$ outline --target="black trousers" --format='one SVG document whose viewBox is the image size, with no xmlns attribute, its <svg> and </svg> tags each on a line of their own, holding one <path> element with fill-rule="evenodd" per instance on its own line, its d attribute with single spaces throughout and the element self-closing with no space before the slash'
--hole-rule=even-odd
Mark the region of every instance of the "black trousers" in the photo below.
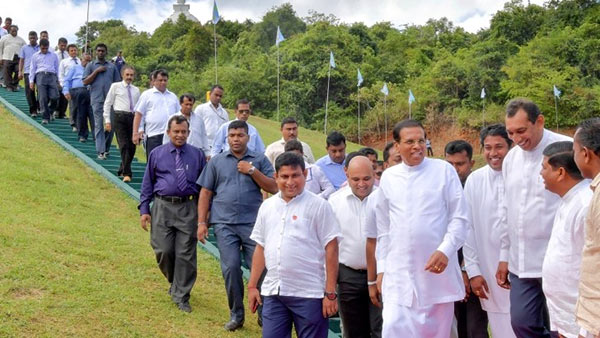
<svg viewBox="0 0 600 338">
<path fill-rule="evenodd" d="M 7 89 L 11 89 L 16 90 L 18 86 L 19 81 L 18 74 L 19 58 L 16 54 L 12 60 L 3 60 L 4 82 Z"/>
<path fill-rule="evenodd" d="M 39 109 L 39 103 L 37 99 L 36 98 L 35 90 L 31 90 L 29 86 L 30 83 L 29 78 L 29 74 L 24 74 L 25 94 L 29 107 L 29 110 L 30 114 L 37 114 L 37 113 Z"/>
<path fill-rule="evenodd" d="M 70 94 L 72 98 L 71 103 L 75 105 L 80 113 L 78 116 L 77 124 L 78 134 L 79 138 L 87 140 L 88 136 L 88 117 L 90 117 L 93 126 L 93 117 L 91 116 L 90 105 L 90 97 L 89 92 L 84 86 L 79 88 L 75 88 L 70 90 Z"/>
<path fill-rule="evenodd" d="M 113 126 L 116 136 L 121 157 L 121 164 L 117 175 L 132 176 L 131 163 L 134 157 L 136 150 L 135 144 L 133 144 L 132 139 L 133 124 L 134 114 L 130 112 L 120 111 L 115 111 L 114 114 L 114 126 Z"/>
<path fill-rule="evenodd" d="M 481 308 L 481 304 L 478 297 L 471 293 L 466 302 L 455 302 L 455 316 L 457 321 L 458 337 L 461 338 L 487 338 L 489 337 L 487 328 L 488 324 L 487 312 Z"/>
<path fill-rule="evenodd" d="M 366 270 L 356 270 L 339 263 L 338 282 L 338 300 L 340 315 L 343 327 L 343 333 L 345 338 L 363 337 L 367 338 L 372 337 L 381 337 L 382 325 L 382 309 L 373 305 L 370 299 L 367 285 L 368 279 Z"/>
<path fill-rule="evenodd" d="M 151 245 L 154 251 L 158 265 L 162 273 L 171 285 L 169 292 L 173 301 L 177 303 L 188 301 L 197 276 L 197 258 L 196 254 L 197 240 L 197 199 L 187 200 L 181 203 L 173 203 L 155 198 L 151 211 Z"/>
<path fill-rule="evenodd" d="M 66 116 L 66 111 L 69 103 L 65 96 L 64 96 L 62 92 L 62 89 L 59 85 L 59 97 L 57 109 L 57 117 L 60 118 L 65 118 Z"/>
<path fill-rule="evenodd" d="M 153 149 L 163 144 L 163 138 L 164 134 L 158 134 L 160 135 L 155 135 L 151 137 L 148 137 L 145 142 L 146 156 L 147 160 L 149 157 L 149 155 Z"/>
</svg>

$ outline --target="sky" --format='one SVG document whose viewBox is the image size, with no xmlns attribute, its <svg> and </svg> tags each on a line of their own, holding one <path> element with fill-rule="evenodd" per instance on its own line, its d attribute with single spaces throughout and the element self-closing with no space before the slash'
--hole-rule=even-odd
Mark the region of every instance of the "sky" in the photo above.
<svg viewBox="0 0 600 338">
<path fill-rule="evenodd" d="M 306 17 L 310 10 L 326 14 L 333 14 L 344 23 L 362 22 L 370 26 L 377 22 L 388 21 L 398 28 L 406 24 L 423 24 L 429 19 L 446 17 L 454 23 L 470 32 L 476 32 L 481 29 L 489 27 L 489 21 L 497 11 L 502 9 L 505 1 L 499 0 L 354 0 L 291 0 L 285 1 L 263 0 L 216 0 L 220 14 L 224 19 L 243 21 L 247 19 L 259 21 L 265 13 L 275 6 L 290 2 L 300 17 Z M 75 32 L 86 22 L 87 0 L 20 0 L 16 1 L 0 0 L 0 17 L 13 17 L 13 23 L 19 25 L 21 36 L 26 37 L 28 31 L 33 30 L 39 31 L 44 30 L 49 31 L 52 43 L 62 36 L 71 41 L 75 39 Z M 123 20 L 127 26 L 133 26 L 139 31 L 153 32 L 173 11 L 172 6 L 176 0 L 90 0 L 90 21 L 98 20 L 117 19 Z M 213 0 L 189 0 L 185 2 L 191 6 L 190 12 L 202 22 L 212 19 L 212 8 Z M 543 4 L 543 0 L 531 0 L 532 4 Z"/>
</svg>

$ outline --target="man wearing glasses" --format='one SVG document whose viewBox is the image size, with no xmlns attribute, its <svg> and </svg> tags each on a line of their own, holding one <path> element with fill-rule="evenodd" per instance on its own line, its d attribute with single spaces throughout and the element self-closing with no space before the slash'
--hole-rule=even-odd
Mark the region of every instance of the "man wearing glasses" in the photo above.
<svg viewBox="0 0 600 338">
<path fill-rule="evenodd" d="M 246 99 L 241 99 L 236 102 L 236 107 L 235 111 L 236 119 L 233 121 L 238 120 L 245 121 L 248 125 L 248 130 L 249 140 L 247 146 L 249 150 L 259 153 L 265 153 L 265 146 L 256 128 L 249 123 L 248 123 L 248 119 L 251 114 L 250 102 Z M 229 150 L 229 146 L 227 140 L 227 134 L 228 126 L 232 121 L 228 122 L 223 124 L 216 133 L 212 146 L 210 156 L 211 158 L 222 152 Z"/>
</svg>

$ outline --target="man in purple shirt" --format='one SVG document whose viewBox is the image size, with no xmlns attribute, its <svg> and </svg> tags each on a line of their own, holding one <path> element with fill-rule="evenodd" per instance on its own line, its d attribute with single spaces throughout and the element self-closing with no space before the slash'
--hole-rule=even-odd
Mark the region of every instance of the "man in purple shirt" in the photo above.
<svg viewBox="0 0 600 338">
<path fill-rule="evenodd" d="M 196 279 L 197 271 L 196 267 L 197 223 L 198 216 L 197 211 L 199 187 L 196 182 L 206 164 L 205 154 L 201 150 L 185 143 L 189 132 L 189 123 L 183 115 L 174 115 L 169 119 L 167 133 L 171 141 L 156 148 L 150 154 L 143 179 L 140 197 L 140 211 L 142 228 L 147 231 L 147 226 L 151 223 L 151 244 L 154 250 L 159 268 L 171 285 L 169 291 L 170 296 L 179 309 L 185 312 L 191 312 L 191 307 L 189 303 L 190 293 Z M 155 201 L 150 209 L 151 200 Z"/>
<path fill-rule="evenodd" d="M 29 44 L 22 47 L 19 54 L 20 59 L 19 62 L 19 80 L 24 79 L 25 87 L 25 94 L 29 107 L 31 117 L 36 117 L 39 109 L 39 104 L 34 91 L 30 89 L 30 85 L 31 81 L 30 72 L 31 59 L 33 55 L 40 50 L 40 46 L 38 44 L 38 37 L 36 31 L 30 31 L 28 35 Z"/>
<path fill-rule="evenodd" d="M 42 124 L 46 124 L 50 121 L 51 115 L 58 103 L 59 94 L 58 93 L 58 59 L 55 53 L 49 51 L 49 41 L 43 38 L 40 42 L 40 51 L 33 54 L 31 62 L 30 74 L 32 77 L 29 89 L 34 90 L 34 86 L 37 85 L 40 104 L 42 111 Z"/>
</svg>

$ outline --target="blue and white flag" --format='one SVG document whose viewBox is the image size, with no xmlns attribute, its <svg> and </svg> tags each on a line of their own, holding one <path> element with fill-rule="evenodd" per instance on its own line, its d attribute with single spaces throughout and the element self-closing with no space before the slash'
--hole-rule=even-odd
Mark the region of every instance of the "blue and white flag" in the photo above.
<svg viewBox="0 0 600 338">
<path fill-rule="evenodd" d="M 562 92 L 554 85 L 553 86 L 553 91 L 554 95 L 556 98 L 560 98 Z"/>
<path fill-rule="evenodd" d="M 415 101 L 415 98 L 410 88 L 409 90 L 409 94 L 408 103 L 411 104 Z"/>
<path fill-rule="evenodd" d="M 390 95 L 389 94 L 389 91 L 386 83 L 384 83 L 383 87 L 380 91 L 386 96 Z"/>
<path fill-rule="evenodd" d="M 282 34 L 279 25 L 277 28 L 276 44 L 278 47 L 280 43 L 285 40 L 284 36 Z"/>
<path fill-rule="evenodd" d="M 486 96 L 485 88 L 482 88 L 480 96 L 481 99 L 484 99 Z"/>
<path fill-rule="evenodd" d="M 363 82 L 363 78 L 361 73 L 359 69 L 357 69 L 358 73 L 357 71 L 357 87 L 361 87 L 360 86 Z"/>
<path fill-rule="evenodd" d="M 336 66 L 333 53 L 332 52 L 331 50 L 330 53 L 330 61 L 329 61 L 331 68 L 336 68 Z"/>
<path fill-rule="evenodd" d="M 212 21 L 215 26 L 220 20 L 220 17 L 216 3 L 216 0 L 214 0 L 213 9 L 213 14 Z"/>
</svg>

